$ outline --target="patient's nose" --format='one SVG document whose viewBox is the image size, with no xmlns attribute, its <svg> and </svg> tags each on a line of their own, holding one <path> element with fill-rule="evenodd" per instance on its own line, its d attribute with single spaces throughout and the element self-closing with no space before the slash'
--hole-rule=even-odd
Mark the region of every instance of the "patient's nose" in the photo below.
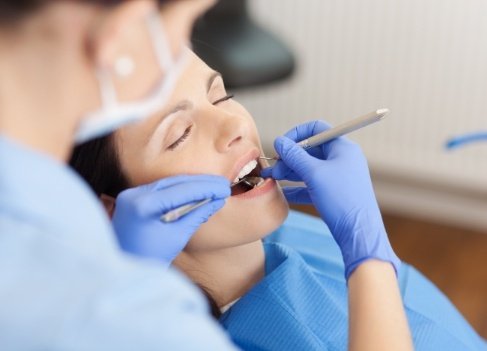
<svg viewBox="0 0 487 351">
<path fill-rule="evenodd" d="M 215 130 L 216 134 L 216 147 L 218 151 L 223 152 L 227 152 L 247 137 L 248 133 L 248 127 L 247 123 L 245 119 L 237 115 L 226 113 L 220 117 L 218 121 L 218 125 Z"/>
</svg>

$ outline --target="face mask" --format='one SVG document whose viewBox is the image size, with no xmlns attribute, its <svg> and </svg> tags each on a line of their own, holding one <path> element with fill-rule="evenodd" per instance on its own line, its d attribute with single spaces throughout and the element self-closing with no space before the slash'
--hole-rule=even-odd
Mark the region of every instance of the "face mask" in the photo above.
<svg viewBox="0 0 487 351">
<path fill-rule="evenodd" d="M 116 92 L 112 81 L 111 81 L 109 72 L 103 69 L 98 69 L 96 75 L 99 83 L 102 102 L 102 106 L 99 110 L 85 116 L 82 120 L 75 136 L 75 142 L 79 144 L 111 132 L 125 125 L 142 119 L 161 109 L 169 98 L 186 63 L 189 57 L 189 50 L 183 49 L 180 57 L 174 60 L 171 54 L 169 43 L 165 34 L 161 20 L 158 14 L 154 13 L 147 18 L 147 25 L 156 57 L 162 72 L 164 72 L 164 77 L 147 98 L 133 102 L 122 103 L 117 100 Z"/>
</svg>

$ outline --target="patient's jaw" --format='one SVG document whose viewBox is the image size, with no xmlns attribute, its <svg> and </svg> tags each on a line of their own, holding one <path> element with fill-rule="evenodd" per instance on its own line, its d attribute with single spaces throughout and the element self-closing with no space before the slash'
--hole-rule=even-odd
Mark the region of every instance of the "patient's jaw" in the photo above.
<svg viewBox="0 0 487 351">
<path fill-rule="evenodd" d="M 193 53 L 191 59 L 164 111 L 147 119 L 140 123 L 123 128 L 116 133 L 116 143 L 121 165 L 129 180 L 134 186 L 152 182 L 158 179 L 179 174 L 210 174 L 223 175 L 232 182 L 242 167 L 261 153 L 261 145 L 254 121 L 245 108 L 227 95 L 222 79 Z M 258 196 L 250 197 L 232 197 L 227 200 L 225 206 L 197 231 L 185 249 L 187 253 L 218 251 L 254 242 L 265 236 L 277 228 L 287 216 L 288 209 L 287 204 L 278 186 L 273 183 L 266 192 Z"/>
</svg>

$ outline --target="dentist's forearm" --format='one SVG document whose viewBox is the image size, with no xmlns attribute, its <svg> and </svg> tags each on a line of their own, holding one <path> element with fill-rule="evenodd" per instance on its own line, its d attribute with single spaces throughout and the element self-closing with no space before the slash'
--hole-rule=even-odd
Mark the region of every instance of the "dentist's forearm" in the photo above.
<svg viewBox="0 0 487 351">
<path fill-rule="evenodd" d="M 376 260 L 369 260 L 360 265 L 351 275 L 349 279 L 349 303 L 350 319 L 349 350 L 354 351 L 372 350 L 376 351 L 387 350 L 413 350 L 413 344 L 399 289 L 395 272 L 393 266 L 389 263 Z"/>
</svg>

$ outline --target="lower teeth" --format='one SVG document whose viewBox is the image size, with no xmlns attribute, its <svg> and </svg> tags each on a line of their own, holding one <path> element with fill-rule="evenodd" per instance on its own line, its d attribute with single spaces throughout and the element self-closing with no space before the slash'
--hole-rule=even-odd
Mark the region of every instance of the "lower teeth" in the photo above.
<svg viewBox="0 0 487 351">
<path fill-rule="evenodd" d="M 263 184 L 264 180 L 263 178 L 259 177 L 249 177 L 243 182 L 247 183 L 245 184 L 253 188 L 257 187 Z"/>
<path fill-rule="evenodd" d="M 266 180 L 260 177 L 250 176 L 246 177 L 238 183 L 234 185 L 232 185 L 232 195 L 238 195 L 252 190 L 262 185 L 265 181 Z"/>
</svg>

